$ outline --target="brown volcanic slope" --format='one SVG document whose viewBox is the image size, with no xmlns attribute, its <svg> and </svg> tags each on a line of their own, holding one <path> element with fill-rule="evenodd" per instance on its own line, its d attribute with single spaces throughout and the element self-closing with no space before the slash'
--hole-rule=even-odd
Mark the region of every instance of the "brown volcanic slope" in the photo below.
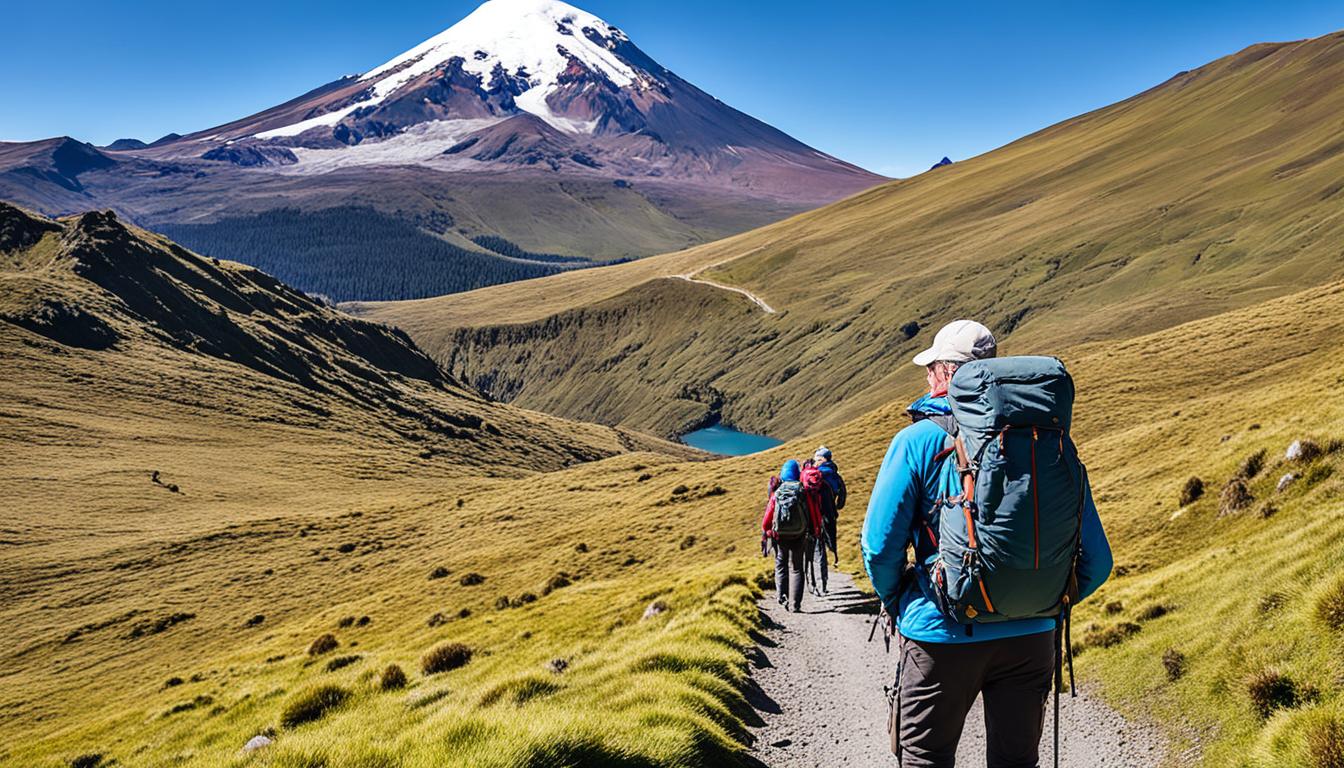
<svg viewBox="0 0 1344 768">
<path fill-rule="evenodd" d="M 9 503 L 25 509 L 82 509 L 79 527 L 123 529 L 128 536 L 143 526 L 166 532 L 189 530 L 200 521 L 185 513 L 197 494 L 228 497 L 243 518 L 316 484 L 353 488 L 412 476 L 451 479 L 468 463 L 476 475 L 512 476 L 553 469 L 637 449 L 677 449 L 642 435 L 578 424 L 486 401 L 449 378 L 400 332 L 352 318 L 320 305 L 253 268 L 205 259 L 100 212 L 57 223 L 0 203 L 0 345 L 6 361 L 1 422 L 8 457 L 3 474 Z M 10 531 L 11 544 L 42 547 L 51 533 L 38 525 Z M 98 501 L 139 490 L 145 501 L 130 523 L 125 509 Z M 161 482 L 180 486 L 183 503 L 162 503 L 166 491 L 150 483 L 150 471 L 161 470 Z M 101 478 L 95 498 L 79 482 L 92 475 Z"/>
<path fill-rule="evenodd" d="M 917 375 L 906 362 L 922 340 L 911 335 L 959 316 L 977 317 L 1018 344 L 1060 350 L 1081 342 L 1137 335 L 1344 276 L 1344 139 L 1337 116 L 1344 111 L 1344 32 L 1305 41 L 1257 45 L 1175 78 L 1131 99 L 1056 125 L 978 158 L 883 186 L 814 212 L 710 245 L 641 262 L 422 301 L 368 305 L 360 310 L 401 327 L 455 373 L 521 405 L 672 434 L 716 416 L 743 428 L 789 437 L 854 417 L 886 401 Z M 748 289 L 780 312 L 767 315 L 739 295 L 707 285 L 660 279 L 699 270 L 702 278 Z"/>
</svg>

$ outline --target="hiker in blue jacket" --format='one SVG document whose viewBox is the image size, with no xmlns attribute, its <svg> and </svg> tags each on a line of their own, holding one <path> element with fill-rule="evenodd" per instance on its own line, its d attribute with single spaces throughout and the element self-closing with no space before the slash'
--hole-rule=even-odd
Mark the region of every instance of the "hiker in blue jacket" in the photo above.
<svg viewBox="0 0 1344 768">
<path fill-rule="evenodd" d="M 897 704 L 897 729 L 892 742 L 905 766 L 917 768 L 952 766 L 965 719 L 977 695 L 983 695 L 989 767 L 1037 766 L 1046 703 L 1056 665 L 1056 618 L 1040 618 L 961 624 L 945 615 L 935 602 L 926 564 L 939 550 L 931 539 L 937 535 L 925 518 L 937 501 L 962 492 L 955 461 L 938 461 L 948 442 L 951 413 L 947 392 L 953 374 L 962 363 L 996 356 L 996 343 L 990 331 L 978 322 L 959 320 L 941 329 L 932 347 L 916 356 L 913 363 L 926 367 L 929 393 L 916 400 L 907 411 L 913 423 L 899 431 L 891 442 L 876 479 L 863 526 L 861 544 L 867 574 L 899 633 L 901 658 Z M 1085 484 L 1077 572 L 1079 600 L 1091 594 L 1107 579 L 1113 557 L 1089 489 Z M 915 563 L 907 563 L 907 546 L 914 544 Z"/>
</svg>

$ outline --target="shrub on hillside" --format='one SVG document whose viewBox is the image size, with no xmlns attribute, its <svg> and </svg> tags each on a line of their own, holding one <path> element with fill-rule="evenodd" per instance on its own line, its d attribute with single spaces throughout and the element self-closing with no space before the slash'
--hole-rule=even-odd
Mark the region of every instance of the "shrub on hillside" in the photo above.
<svg viewBox="0 0 1344 768">
<path fill-rule="evenodd" d="M 1117 600 L 1115 601 L 1111 601 L 1105 604 L 1104 611 L 1109 615 L 1115 615 L 1121 613 L 1123 610 L 1123 603 Z"/>
<path fill-rule="evenodd" d="M 1320 716 L 1309 723 L 1305 731 L 1305 739 L 1312 766 L 1319 768 L 1344 768 L 1344 723 L 1331 716 Z"/>
<path fill-rule="evenodd" d="M 473 586 L 481 584 L 485 582 L 485 576 L 475 572 L 471 572 L 461 577 L 460 582 L 461 586 Z"/>
<path fill-rule="evenodd" d="M 86 753 L 73 758 L 70 763 L 70 768 L 98 768 L 103 765 L 103 757 L 101 753 Z"/>
<path fill-rule="evenodd" d="M 1203 482 L 1200 478 L 1192 476 L 1186 481 L 1181 490 L 1179 501 L 1180 506 L 1184 507 L 1198 500 L 1204 493 L 1205 488 Z"/>
<path fill-rule="evenodd" d="M 537 597 L 534 593 L 526 592 L 510 600 L 509 607 L 517 608 L 536 601 Z"/>
<path fill-rule="evenodd" d="M 313 656 L 320 655 L 331 651 L 338 647 L 339 643 L 334 635 L 330 633 L 326 633 L 315 638 L 308 648 L 308 655 Z"/>
<path fill-rule="evenodd" d="M 1264 467 L 1265 461 L 1267 457 L 1267 452 L 1264 448 L 1247 457 L 1241 464 L 1236 475 L 1247 480 L 1252 479 L 1258 475 Z"/>
<path fill-rule="evenodd" d="M 292 728 L 302 724 L 320 719 L 331 710 L 341 706 L 350 696 L 349 691 L 339 686 L 327 684 L 318 686 L 302 691 L 291 698 L 283 708 L 280 719 L 281 725 L 286 728 Z"/>
<path fill-rule="evenodd" d="M 473 651 L 466 645 L 456 642 L 450 642 L 437 646 L 424 655 L 421 661 L 422 672 L 427 675 L 450 671 L 461 667 L 468 663 L 472 657 Z"/>
<path fill-rule="evenodd" d="M 500 595 L 494 603 L 495 610 L 503 610 L 508 608 L 510 604 L 510 598 L 506 595 Z"/>
<path fill-rule="evenodd" d="M 403 669 L 397 664 L 389 664 L 380 675 L 379 686 L 382 691 L 389 691 L 404 688 L 408 681 L 407 676 Z"/>
<path fill-rule="evenodd" d="M 355 623 L 355 617 L 351 616 L 347 616 L 340 619 L 337 623 L 338 628 L 347 628 L 351 626 Z"/>
<path fill-rule="evenodd" d="M 1261 719 L 1268 718 L 1275 709 L 1292 707 L 1298 700 L 1297 690 L 1292 680 L 1276 670 L 1266 669 L 1252 675 L 1247 684 L 1248 695 L 1254 710 Z"/>
<path fill-rule="evenodd" d="M 429 576 L 429 580 L 436 580 L 444 578 L 450 575 L 450 571 L 446 567 L 440 566 L 432 570 Z"/>
<path fill-rule="evenodd" d="M 1179 679 L 1184 675 L 1186 668 L 1186 658 L 1183 653 L 1173 648 L 1169 648 L 1164 652 L 1162 660 L 1163 665 L 1169 680 L 1174 681 Z"/>
<path fill-rule="evenodd" d="M 1315 612 L 1317 619 L 1324 625 L 1332 630 L 1344 630 L 1344 576 L 1336 578 L 1334 582 L 1317 600 Z"/>
<path fill-rule="evenodd" d="M 679 545 L 679 549 L 683 550 L 683 551 L 692 547 L 696 544 L 697 539 L 695 535 L 691 534 L 683 538 Z"/>
<path fill-rule="evenodd" d="M 1228 515 L 1235 514 L 1250 507 L 1254 500 L 1246 481 L 1239 477 L 1234 477 L 1225 485 L 1220 495 L 1220 515 Z"/>
</svg>

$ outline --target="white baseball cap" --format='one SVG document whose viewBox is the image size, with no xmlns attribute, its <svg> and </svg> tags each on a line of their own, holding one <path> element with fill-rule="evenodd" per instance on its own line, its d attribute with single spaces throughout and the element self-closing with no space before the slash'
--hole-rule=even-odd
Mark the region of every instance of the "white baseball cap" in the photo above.
<svg viewBox="0 0 1344 768">
<path fill-rule="evenodd" d="M 938 331 L 931 347 L 917 354 L 913 359 L 913 363 L 920 366 L 927 366 L 937 361 L 945 361 L 962 363 L 974 360 L 994 357 L 998 348 L 995 338 L 987 327 L 977 322 L 969 320 L 955 320 Z"/>
</svg>

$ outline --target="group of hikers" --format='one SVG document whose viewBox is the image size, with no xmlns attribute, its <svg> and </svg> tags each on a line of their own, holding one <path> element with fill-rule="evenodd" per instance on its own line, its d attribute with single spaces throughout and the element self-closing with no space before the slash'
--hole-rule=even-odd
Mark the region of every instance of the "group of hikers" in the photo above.
<svg viewBox="0 0 1344 768">
<path fill-rule="evenodd" d="M 779 602 L 787 611 L 800 612 L 805 578 L 812 593 L 819 597 L 828 594 L 828 551 L 838 560 L 836 537 L 838 513 L 846 505 L 847 489 L 829 448 L 823 445 L 801 465 L 794 459 L 786 460 L 779 475 L 769 478 L 768 498 L 762 523 L 762 553 L 775 549 L 775 578 Z"/>
<path fill-rule="evenodd" d="M 983 699 L 988 768 L 1036 767 L 1050 690 L 1055 690 L 1055 761 L 1058 766 L 1058 711 L 1071 609 L 1105 582 L 1112 568 L 1112 554 L 1094 503 L 1084 467 L 1069 436 L 1074 384 L 1058 358 L 1029 356 L 997 358 L 997 342 L 988 328 L 977 322 L 960 319 L 942 328 L 913 362 L 926 370 L 927 391 L 907 409 L 911 423 L 894 435 L 875 480 L 859 539 L 864 566 L 880 604 L 880 619 L 898 647 L 895 681 L 887 687 L 891 748 L 900 764 L 914 768 L 951 768 L 969 709 L 978 696 Z M 829 450 L 823 447 L 805 465 L 789 459 L 772 481 L 762 527 L 774 550 L 778 600 L 796 613 L 801 607 L 804 569 L 815 570 L 819 554 L 820 593 L 826 592 L 826 550 L 836 553 L 836 518 L 846 495 Z"/>
</svg>

